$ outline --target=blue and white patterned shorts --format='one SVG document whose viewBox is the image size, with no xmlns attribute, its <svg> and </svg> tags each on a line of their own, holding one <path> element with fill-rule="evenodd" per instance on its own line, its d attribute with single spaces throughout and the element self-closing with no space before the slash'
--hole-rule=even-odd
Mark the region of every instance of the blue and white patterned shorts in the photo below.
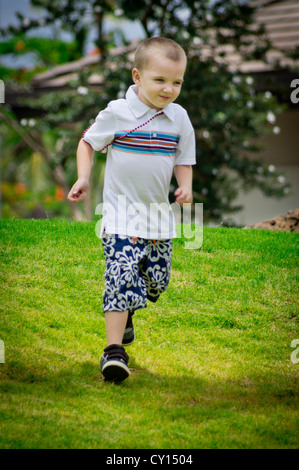
<svg viewBox="0 0 299 470">
<path fill-rule="evenodd" d="M 123 236 L 104 234 L 102 240 L 106 264 L 106 269 L 104 274 L 105 280 L 105 290 L 103 296 L 103 312 L 108 311 L 124 311 L 130 309 L 135 310 L 146 307 L 148 300 L 156 303 L 161 293 L 165 291 L 170 280 L 170 276 L 172 249 L 172 240 L 159 240 L 155 241 L 146 239 Z"/>
</svg>

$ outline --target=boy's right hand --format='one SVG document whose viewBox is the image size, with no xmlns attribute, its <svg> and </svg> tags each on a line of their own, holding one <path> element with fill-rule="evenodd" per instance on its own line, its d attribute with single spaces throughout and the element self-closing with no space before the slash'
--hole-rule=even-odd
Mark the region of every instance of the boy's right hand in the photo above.
<svg viewBox="0 0 299 470">
<path fill-rule="evenodd" d="M 78 202 L 82 200 L 86 197 L 87 189 L 88 191 L 89 184 L 88 180 L 87 180 L 83 178 L 79 178 L 75 184 L 74 184 L 69 193 L 67 197 L 68 200 L 72 202 Z"/>
</svg>

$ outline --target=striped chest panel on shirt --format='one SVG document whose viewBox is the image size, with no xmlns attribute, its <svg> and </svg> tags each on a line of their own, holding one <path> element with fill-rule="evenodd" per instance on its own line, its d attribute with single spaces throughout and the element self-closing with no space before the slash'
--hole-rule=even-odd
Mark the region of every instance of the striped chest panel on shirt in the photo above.
<svg viewBox="0 0 299 470">
<path fill-rule="evenodd" d="M 123 137 L 127 132 L 119 132 L 115 134 L 114 139 L 115 139 L 112 145 L 113 148 L 119 151 L 143 155 L 151 155 L 169 157 L 174 157 L 180 139 L 179 135 L 154 131 L 149 132 L 143 131 L 132 131 L 129 136 Z"/>
</svg>

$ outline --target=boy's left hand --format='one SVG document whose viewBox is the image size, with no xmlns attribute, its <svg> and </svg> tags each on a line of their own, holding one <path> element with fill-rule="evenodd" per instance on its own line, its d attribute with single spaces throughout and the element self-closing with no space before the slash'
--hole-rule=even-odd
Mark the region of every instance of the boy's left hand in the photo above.
<svg viewBox="0 0 299 470">
<path fill-rule="evenodd" d="M 193 199 L 192 193 L 189 187 L 182 186 L 178 188 L 177 188 L 174 194 L 176 197 L 176 198 L 175 202 L 181 205 L 185 203 L 192 203 Z"/>
</svg>

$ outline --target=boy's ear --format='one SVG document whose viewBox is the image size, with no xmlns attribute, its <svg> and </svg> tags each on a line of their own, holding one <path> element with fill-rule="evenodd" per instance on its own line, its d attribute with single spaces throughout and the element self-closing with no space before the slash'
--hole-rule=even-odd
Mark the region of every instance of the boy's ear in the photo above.
<svg viewBox="0 0 299 470">
<path fill-rule="evenodd" d="M 139 72 L 137 68 L 133 68 L 132 72 L 132 76 L 133 80 L 136 85 L 140 86 L 140 76 Z"/>
</svg>

